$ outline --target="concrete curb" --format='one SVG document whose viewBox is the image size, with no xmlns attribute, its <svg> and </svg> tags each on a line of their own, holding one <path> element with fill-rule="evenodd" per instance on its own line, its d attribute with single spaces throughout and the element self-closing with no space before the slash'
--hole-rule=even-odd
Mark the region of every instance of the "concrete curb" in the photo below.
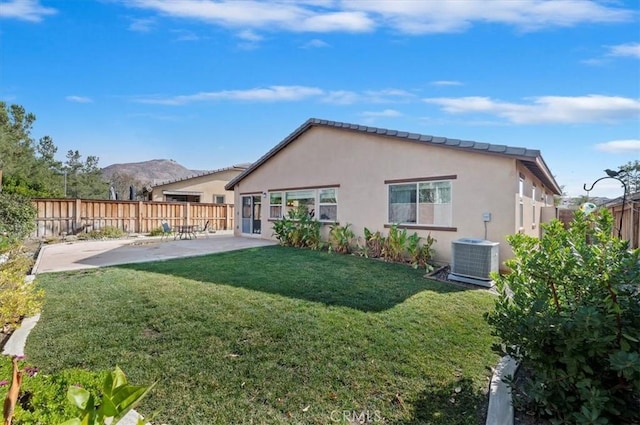
<svg viewBox="0 0 640 425">
<path fill-rule="evenodd" d="M 510 375 L 513 376 L 519 364 L 510 356 L 503 356 L 495 369 L 490 383 L 489 402 L 487 413 L 486 425 L 514 425 L 514 412 L 512 402 L 512 396 L 510 388 L 501 380 L 506 376 Z"/>
<path fill-rule="evenodd" d="M 37 315 L 23 319 L 21 324 L 10 336 L 6 343 L 2 354 L 10 356 L 24 356 L 24 350 L 27 337 L 41 316 L 38 313 Z"/>
</svg>

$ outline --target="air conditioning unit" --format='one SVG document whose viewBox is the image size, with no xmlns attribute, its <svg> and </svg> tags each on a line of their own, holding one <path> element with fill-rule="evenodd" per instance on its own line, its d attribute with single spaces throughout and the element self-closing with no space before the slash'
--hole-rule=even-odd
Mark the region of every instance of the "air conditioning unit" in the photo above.
<svg viewBox="0 0 640 425">
<path fill-rule="evenodd" d="M 490 273 L 499 271 L 499 243 L 475 238 L 462 238 L 452 242 L 452 261 L 451 270 L 448 279 L 488 287 L 492 287 L 494 283 L 491 278 Z"/>
</svg>

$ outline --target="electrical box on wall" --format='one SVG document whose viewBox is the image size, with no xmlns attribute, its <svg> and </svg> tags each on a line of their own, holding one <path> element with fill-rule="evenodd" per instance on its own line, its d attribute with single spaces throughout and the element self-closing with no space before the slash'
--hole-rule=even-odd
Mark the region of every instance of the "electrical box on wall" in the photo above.
<svg viewBox="0 0 640 425">
<path fill-rule="evenodd" d="M 490 222 L 491 220 L 491 214 L 490 212 L 487 212 L 483 213 L 483 221 L 486 222 Z"/>
</svg>

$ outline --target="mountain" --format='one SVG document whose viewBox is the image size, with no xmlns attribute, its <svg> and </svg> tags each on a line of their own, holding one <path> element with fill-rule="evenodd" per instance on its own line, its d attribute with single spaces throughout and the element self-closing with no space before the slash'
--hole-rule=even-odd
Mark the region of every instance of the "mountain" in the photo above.
<svg viewBox="0 0 640 425">
<path fill-rule="evenodd" d="M 171 180 L 192 176 L 203 172 L 203 170 L 191 170 L 179 164 L 173 160 L 161 159 L 156 159 L 147 161 L 134 163 L 112 164 L 102 169 L 105 179 L 109 181 L 114 174 L 128 174 L 146 185 L 158 183 L 162 181 Z"/>
</svg>

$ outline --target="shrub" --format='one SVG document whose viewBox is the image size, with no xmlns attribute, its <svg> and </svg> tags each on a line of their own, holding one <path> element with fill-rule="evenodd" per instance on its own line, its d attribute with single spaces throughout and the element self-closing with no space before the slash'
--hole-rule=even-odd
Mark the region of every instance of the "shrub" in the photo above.
<svg viewBox="0 0 640 425">
<path fill-rule="evenodd" d="M 15 407 L 13 425 L 32 424 L 59 424 L 77 414 L 77 409 L 69 404 L 66 398 L 67 389 L 73 385 L 79 385 L 89 391 L 97 393 L 107 373 L 97 373 L 76 369 L 64 370 L 54 375 L 48 375 L 41 372 L 35 367 L 21 360 L 20 367 L 23 372 L 23 377 L 20 397 Z M 0 388 L 0 399 L 4 400 L 11 382 L 12 370 L 12 359 L 7 356 L 0 356 L 0 374 L 3 384 Z"/>
<path fill-rule="evenodd" d="M 123 237 L 126 235 L 124 231 L 119 228 L 111 226 L 107 226 L 102 228 L 85 233 L 78 234 L 78 239 L 84 239 L 82 240 L 91 239 L 115 239 Z"/>
<path fill-rule="evenodd" d="M 539 239 L 519 234 L 508 237 L 515 256 L 505 264 L 513 271 L 505 276 L 494 276 L 500 294 L 493 312 L 485 316 L 504 345 L 495 349 L 503 350 L 533 372 L 525 381 L 524 392 L 528 394 L 530 406 L 541 416 L 553 418 L 553 423 L 587 424 L 628 423 L 639 419 L 640 409 L 636 409 L 640 387 L 640 301 L 638 293 L 640 282 L 640 249 L 628 251 L 628 242 L 612 237 L 612 216 L 606 210 L 586 217 L 579 211 L 569 229 L 564 229 L 562 223 L 555 221 L 543 226 L 543 236 Z"/>
<path fill-rule="evenodd" d="M 407 230 L 403 228 L 401 232 L 396 225 L 392 225 L 387 236 L 382 245 L 382 257 L 387 261 L 400 262 L 404 262 L 404 257 L 407 246 Z"/>
<path fill-rule="evenodd" d="M 32 315 L 38 312 L 42 304 L 43 290 L 36 290 L 35 286 L 33 282 L 25 282 L 25 278 L 33 263 L 32 259 L 18 248 L 8 251 L 7 260 L 0 265 L 0 326 L 3 326 L 4 331 L 9 331 L 15 329 L 23 317 Z"/>
<path fill-rule="evenodd" d="M 434 251 L 432 247 L 436 240 L 429 234 L 425 240 L 425 243 L 421 245 L 420 242 L 423 238 L 419 237 L 417 233 L 415 233 L 407 238 L 407 251 L 409 255 L 409 261 L 413 268 L 423 268 L 430 269 L 430 263 L 432 259 Z"/>
<path fill-rule="evenodd" d="M 161 236 L 165 233 L 162 227 L 158 227 L 153 229 L 149 232 L 149 236 Z"/>
<path fill-rule="evenodd" d="M 336 223 L 331 226 L 329 236 L 329 250 L 334 251 L 338 253 L 347 254 L 351 252 L 351 247 L 352 241 L 355 236 L 354 232 L 350 228 L 351 224 L 347 223 L 344 227 Z"/>
<path fill-rule="evenodd" d="M 14 410 L 12 423 L 16 425 L 37 424 L 74 424 L 102 425 L 108 423 L 106 419 L 112 417 L 114 423 L 142 400 L 155 384 L 147 387 L 129 385 L 125 376 L 118 367 L 112 373 L 102 372 L 94 372 L 78 369 L 67 369 L 51 375 L 40 372 L 37 367 L 31 366 L 20 360 L 18 364 L 23 376 L 19 397 Z M 0 390 L 0 398 L 5 399 L 10 386 L 13 367 L 11 357 L 3 356 L 0 360 L 0 375 L 2 379 Z"/>
<path fill-rule="evenodd" d="M 28 237 L 35 229 L 36 210 L 29 198 L 17 195 L 0 193 L 0 243 L 5 244 L 8 242 L 2 243 L 2 239 L 7 239 L 10 241 L 21 241 Z"/>
<path fill-rule="evenodd" d="M 305 207 L 302 206 L 290 211 L 287 216 L 275 222 L 273 226 L 273 233 L 282 245 L 303 248 L 317 249 L 321 247 L 320 232 L 320 222 L 312 218 Z"/>
<path fill-rule="evenodd" d="M 385 237 L 381 235 L 380 231 L 373 232 L 366 228 L 364 228 L 365 242 L 364 249 L 363 249 L 365 257 L 375 258 L 379 258 L 382 254 L 382 248 L 385 242 Z"/>
</svg>

